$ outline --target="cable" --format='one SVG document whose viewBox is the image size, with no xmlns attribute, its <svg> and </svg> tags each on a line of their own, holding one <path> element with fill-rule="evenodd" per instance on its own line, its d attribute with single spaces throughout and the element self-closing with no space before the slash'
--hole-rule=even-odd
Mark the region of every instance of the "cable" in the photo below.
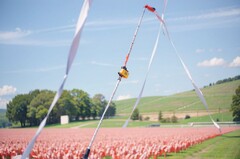
<svg viewBox="0 0 240 159">
<path fill-rule="evenodd" d="M 130 46 L 129 50 L 124 63 L 124 66 L 122 66 L 120 72 L 118 72 L 119 77 L 118 78 L 117 82 L 115 86 L 109 101 L 108 102 L 107 106 L 106 106 L 104 111 L 98 124 L 97 128 L 96 128 L 91 140 L 90 141 L 89 145 L 82 159 L 88 159 L 88 157 L 90 153 L 91 147 L 95 139 L 100 128 L 101 124 L 108 109 L 117 90 L 122 78 L 128 78 L 128 71 L 126 67 L 128 61 L 134 44 L 139 29 L 145 12 L 145 7 L 138 22 L 138 24 L 134 34 L 133 39 Z"/>
</svg>

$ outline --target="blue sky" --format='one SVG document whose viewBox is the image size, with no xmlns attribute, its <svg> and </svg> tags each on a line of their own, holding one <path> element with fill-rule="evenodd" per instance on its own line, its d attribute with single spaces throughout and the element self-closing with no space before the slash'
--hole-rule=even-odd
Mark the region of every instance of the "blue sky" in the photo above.
<svg viewBox="0 0 240 159">
<path fill-rule="evenodd" d="M 75 27 L 83 1 L 79 0 L 64 1 L 60 0 L 44 0 L 40 1 L 24 0 L 1 0 L 0 6 L 0 108 L 5 108 L 7 103 L 17 94 L 26 93 L 35 89 L 44 89 L 57 90 L 64 76 L 68 53 L 74 33 Z M 165 15 L 165 20 L 172 38 L 181 56 L 188 67 L 197 85 L 202 87 L 218 80 L 239 75 L 240 71 L 240 0 L 203 0 L 199 1 L 183 0 L 169 0 Z M 117 74 L 125 59 L 139 18 L 145 4 L 153 5 L 160 14 L 163 6 L 163 1 L 157 0 L 95 0 L 92 4 L 81 39 L 78 51 L 64 89 L 81 89 L 89 93 L 91 97 L 97 93 L 101 93 L 108 99 L 111 94 L 117 79 Z M 189 81 L 166 36 L 162 34 L 159 41 L 159 46 L 148 79 L 143 96 L 151 96 L 168 95 L 193 89 Z M 123 79 L 115 96 L 114 100 L 136 97 L 140 91 L 157 34 L 159 22 L 152 13 L 146 12 L 128 64 L 130 75 L 128 79 Z"/>
</svg>

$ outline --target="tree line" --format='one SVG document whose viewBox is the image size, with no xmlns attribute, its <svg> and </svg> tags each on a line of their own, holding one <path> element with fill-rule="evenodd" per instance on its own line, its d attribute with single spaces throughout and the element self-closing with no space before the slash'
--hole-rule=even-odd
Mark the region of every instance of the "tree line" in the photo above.
<svg viewBox="0 0 240 159">
<path fill-rule="evenodd" d="M 215 83 L 210 83 L 209 86 L 212 86 L 216 84 L 220 84 L 233 81 L 238 80 L 240 80 L 240 75 L 236 75 L 238 76 L 226 78 L 221 80 L 219 80 Z M 208 86 L 203 86 L 206 87 Z"/>
<path fill-rule="evenodd" d="M 71 90 L 64 90 L 60 98 L 54 107 L 47 121 L 47 124 L 51 124 L 60 123 L 60 115 L 68 115 L 71 123 L 71 121 L 85 120 L 88 119 L 96 119 L 97 117 L 101 117 L 108 102 L 102 94 L 97 94 L 90 98 L 89 94 L 82 90 L 76 89 Z M 36 89 L 36 90 L 30 92 L 26 94 L 20 94 L 14 97 L 7 105 L 6 117 L 12 122 L 15 123 L 20 122 L 21 127 L 30 126 L 34 126 L 39 125 L 42 120 L 44 119 L 52 102 L 56 92 L 48 90 L 40 90 Z M 106 117 L 114 116 L 116 112 L 116 105 L 112 102 L 107 112 L 106 113 Z"/>
</svg>

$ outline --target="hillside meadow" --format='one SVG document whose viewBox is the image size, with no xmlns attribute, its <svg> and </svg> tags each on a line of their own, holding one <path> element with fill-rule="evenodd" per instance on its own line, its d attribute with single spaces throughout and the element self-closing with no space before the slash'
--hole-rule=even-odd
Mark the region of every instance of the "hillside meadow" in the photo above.
<svg viewBox="0 0 240 159">
<path fill-rule="evenodd" d="M 208 115 L 205 108 L 197 96 L 194 90 L 184 92 L 168 96 L 163 96 L 143 97 L 140 101 L 138 108 L 143 117 L 149 116 L 151 121 L 157 120 L 159 111 L 162 111 L 164 117 L 169 117 L 175 115 L 181 119 L 188 115 L 192 117 L 199 117 Z M 218 84 L 201 89 L 209 106 L 209 110 L 210 114 L 220 114 L 221 119 L 223 115 L 226 120 L 231 120 L 231 116 L 230 109 L 232 101 L 232 97 L 235 93 L 236 88 L 240 85 L 240 79 L 235 81 L 228 82 L 226 83 Z M 120 116 L 129 116 L 130 113 L 136 100 L 136 98 L 130 99 L 125 100 L 115 101 L 116 105 L 117 115 Z"/>
<path fill-rule="evenodd" d="M 151 118 L 149 120 L 137 121 L 130 121 L 128 127 L 146 127 L 152 124 L 159 124 L 158 117 L 158 112 L 161 110 L 164 118 L 170 117 L 174 115 L 178 116 L 178 122 L 174 125 L 171 123 L 166 123 L 167 125 L 171 124 L 171 126 L 176 127 L 182 124 L 189 124 L 193 122 L 211 122 L 208 113 L 193 90 L 165 97 L 161 96 L 147 97 L 142 98 L 138 107 L 143 118 L 147 117 Z M 231 103 L 232 101 L 232 97 L 235 93 L 236 88 L 240 85 L 240 80 L 236 80 L 238 81 L 234 81 L 203 88 L 202 90 L 204 94 L 209 105 L 209 111 L 215 121 L 223 122 L 227 122 L 232 121 L 232 113 L 230 110 Z M 115 101 L 117 110 L 116 116 L 108 119 L 104 119 L 101 127 L 122 127 L 125 121 L 129 116 L 131 110 L 136 99 L 126 99 L 128 100 Z M 58 124 L 48 126 L 48 127 L 63 128 L 94 128 L 98 125 L 98 120 L 87 120 L 85 121 L 73 122 L 66 125 L 62 125 Z M 188 119 L 184 119 L 187 114 L 191 117 Z M 161 127 L 164 127 L 165 123 L 161 123 Z"/>
</svg>

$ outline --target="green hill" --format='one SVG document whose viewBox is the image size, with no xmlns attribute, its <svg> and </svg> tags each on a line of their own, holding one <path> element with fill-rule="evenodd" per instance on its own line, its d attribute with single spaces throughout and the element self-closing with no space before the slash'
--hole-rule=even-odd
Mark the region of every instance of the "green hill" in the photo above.
<svg viewBox="0 0 240 159">
<path fill-rule="evenodd" d="M 207 114 L 206 110 L 204 106 L 199 99 L 194 90 L 176 94 L 168 96 L 163 96 L 143 97 L 139 103 L 138 108 L 141 114 L 150 116 L 150 118 L 152 114 L 156 120 L 156 116 L 160 110 L 167 116 L 169 115 L 178 114 L 178 117 L 181 118 L 187 114 L 191 114 L 191 116 L 203 116 Z M 236 80 L 234 81 L 218 84 L 201 89 L 205 97 L 209 107 L 210 112 L 213 114 L 224 112 L 229 112 L 232 100 L 232 97 L 235 93 L 236 88 L 240 85 L 240 80 Z M 136 100 L 137 99 L 128 99 L 126 100 L 115 101 L 116 106 L 117 110 L 117 115 L 124 116 L 129 115 Z"/>
<path fill-rule="evenodd" d="M 179 119 L 177 124 L 186 124 L 194 122 L 211 122 L 211 121 L 205 108 L 197 96 L 194 90 L 192 90 L 168 96 L 163 96 L 143 97 L 140 102 L 138 106 L 139 111 L 143 118 L 149 117 L 149 121 L 144 120 L 142 121 L 130 121 L 128 127 L 143 127 L 148 126 L 154 124 L 159 124 L 158 119 L 158 114 L 161 109 L 163 116 L 164 120 L 175 115 Z M 226 82 L 203 88 L 202 91 L 209 105 L 210 113 L 212 114 L 212 118 L 216 121 L 224 122 L 227 121 L 232 121 L 232 113 L 230 112 L 230 108 L 232 101 L 232 97 L 235 93 L 235 91 L 240 84 L 240 80 L 235 80 L 230 82 Z M 103 120 L 101 127 L 122 127 L 125 121 L 129 116 L 133 106 L 137 98 L 133 99 L 130 99 L 118 101 L 114 101 L 116 105 L 117 111 L 116 116 L 113 118 Z M 91 120 L 87 121 L 73 122 L 69 124 L 63 125 L 58 124 L 50 127 L 66 127 L 83 128 L 96 127 L 99 121 L 97 120 Z M 182 120 L 187 114 L 191 118 Z M 161 125 L 165 125 L 162 122 Z"/>
</svg>

